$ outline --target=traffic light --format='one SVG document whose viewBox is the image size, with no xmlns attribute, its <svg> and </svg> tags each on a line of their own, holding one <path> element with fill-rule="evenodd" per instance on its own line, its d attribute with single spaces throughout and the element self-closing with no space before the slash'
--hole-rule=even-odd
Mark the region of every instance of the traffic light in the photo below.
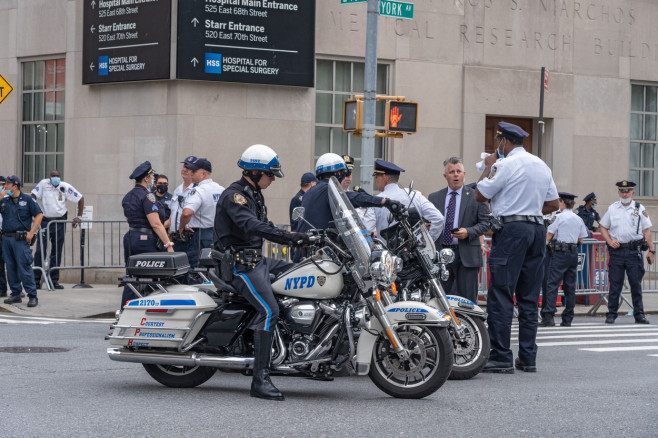
<svg viewBox="0 0 658 438">
<path fill-rule="evenodd" d="M 344 100 L 343 125 L 343 130 L 347 132 L 357 132 L 362 130 L 363 122 L 363 100 Z"/>
<path fill-rule="evenodd" d="M 413 133 L 417 132 L 418 103 L 405 101 L 387 100 L 385 110 L 385 131 L 389 132 L 406 133 Z"/>
</svg>

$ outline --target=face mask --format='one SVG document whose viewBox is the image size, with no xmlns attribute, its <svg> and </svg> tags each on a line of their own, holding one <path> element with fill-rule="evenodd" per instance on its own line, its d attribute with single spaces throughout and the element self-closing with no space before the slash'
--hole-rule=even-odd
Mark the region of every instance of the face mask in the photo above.
<svg viewBox="0 0 658 438">
<path fill-rule="evenodd" d="M 53 186 L 57 186 L 59 185 L 61 181 L 60 177 L 51 177 L 50 180 Z"/>
<path fill-rule="evenodd" d="M 11 197 L 13 194 L 14 193 L 10 190 L 6 190 L 5 192 L 8 197 Z"/>
<path fill-rule="evenodd" d="M 499 159 L 500 159 L 504 158 L 504 154 L 500 152 L 500 147 L 503 142 L 502 138 L 499 142 L 497 150 L 497 154 Z"/>
<path fill-rule="evenodd" d="M 595 209 L 596 208 L 598 204 L 594 203 L 593 205 L 592 203 L 592 208 Z"/>
<path fill-rule="evenodd" d="M 148 189 L 149 191 L 152 190 L 155 184 L 155 183 L 154 179 L 151 179 L 148 183 Z"/>
<path fill-rule="evenodd" d="M 629 198 L 625 199 L 621 197 L 620 196 L 620 201 L 623 205 L 627 205 L 631 203 L 632 202 L 632 198 Z"/>
<path fill-rule="evenodd" d="M 163 194 L 167 193 L 168 189 L 168 185 L 164 184 L 160 184 L 162 185 L 157 185 L 157 192 L 161 194 Z"/>
</svg>

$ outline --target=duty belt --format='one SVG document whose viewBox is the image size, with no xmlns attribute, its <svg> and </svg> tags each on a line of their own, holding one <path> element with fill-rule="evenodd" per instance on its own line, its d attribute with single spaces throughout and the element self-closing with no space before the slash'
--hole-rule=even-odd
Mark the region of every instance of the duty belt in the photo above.
<svg viewBox="0 0 658 438">
<path fill-rule="evenodd" d="M 560 242 L 556 242 L 552 244 L 554 251 L 571 252 L 575 252 L 577 248 L 577 244 L 573 243 Z"/>
<path fill-rule="evenodd" d="M 620 243 L 619 249 L 620 248 L 627 248 L 632 250 L 636 250 L 639 249 L 642 243 L 642 240 L 636 240 L 626 243 Z"/>
<path fill-rule="evenodd" d="M 234 258 L 236 264 L 250 265 L 253 267 L 262 259 L 262 254 L 261 250 L 257 249 L 245 249 L 234 252 Z"/>
<path fill-rule="evenodd" d="M 528 222 L 542 225 L 544 223 L 543 216 L 521 215 L 512 215 L 508 216 L 502 216 L 499 218 L 503 224 L 514 222 Z"/>
<path fill-rule="evenodd" d="M 27 233 L 27 231 L 18 231 L 16 232 L 2 232 L 0 233 L 2 236 L 11 237 L 15 238 L 19 236 Z"/>
<path fill-rule="evenodd" d="M 140 232 L 145 234 L 152 235 L 154 234 L 152 229 L 144 228 L 136 228 L 130 227 L 129 230 L 132 231 Z"/>
</svg>

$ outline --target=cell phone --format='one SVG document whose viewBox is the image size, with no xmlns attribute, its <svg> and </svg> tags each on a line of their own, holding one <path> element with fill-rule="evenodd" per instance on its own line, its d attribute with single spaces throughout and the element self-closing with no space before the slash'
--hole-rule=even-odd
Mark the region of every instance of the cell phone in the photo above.
<svg viewBox="0 0 658 438">
<path fill-rule="evenodd" d="M 460 228 L 454 228 L 450 230 L 451 234 L 453 234 L 457 232 L 457 230 L 458 232 Z"/>
</svg>

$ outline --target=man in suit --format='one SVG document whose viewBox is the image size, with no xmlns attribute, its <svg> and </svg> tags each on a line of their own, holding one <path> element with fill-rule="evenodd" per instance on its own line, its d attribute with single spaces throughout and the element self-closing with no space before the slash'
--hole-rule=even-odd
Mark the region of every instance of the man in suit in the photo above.
<svg viewBox="0 0 658 438">
<path fill-rule="evenodd" d="M 476 201 L 473 187 L 464 185 L 465 170 L 461 158 L 452 157 L 444 161 L 444 175 L 449 187 L 430 194 L 428 198 L 440 211 L 445 218 L 443 233 L 438 238 L 436 242 L 438 249 L 445 248 L 451 248 L 455 253 L 455 260 L 447 267 L 450 272 L 450 278 L 442 284 L 446 293 L 450 293 L 453 283 L 456 282 L 457 294 L 474 302 L 477 301 L 479 269 L 482 265 L 482 251 L 480 237 L 490 229 L 489 216 L 489 211 L 486 203 L 480 203 Z"/>
</svg>

